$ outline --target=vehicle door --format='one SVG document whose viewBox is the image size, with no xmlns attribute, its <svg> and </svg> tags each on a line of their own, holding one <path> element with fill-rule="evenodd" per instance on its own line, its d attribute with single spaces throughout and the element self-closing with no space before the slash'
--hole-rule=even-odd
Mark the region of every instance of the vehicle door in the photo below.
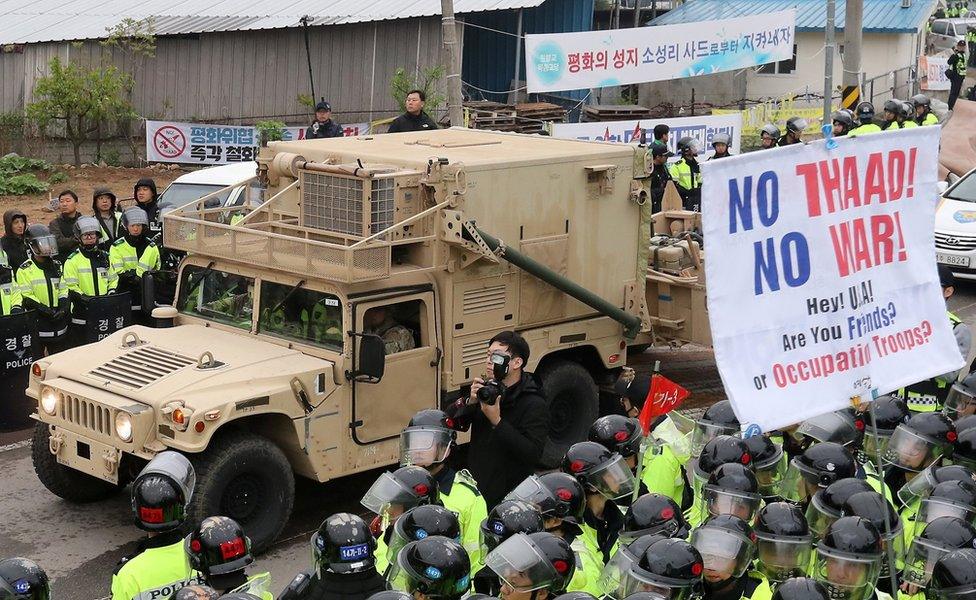
<svg viewBox="0 0 976 600">
<path fill-rule="evenodd" d="M 386 351 L 384 375 L 379 383 L 353 382 L 352 405 L 353 421 L 351 425 L 354 442 L 365 445 L 397 437 L 412 415 L 421 409 L 438 407 L 440 346 L 436 327 L 434 293 L 428 289 L 403 295 L 363 298 L 352 302 L 353 321 L 356 332 L 377 334 L 383 339 Z M 356 336 L 353 341 L 355 357 L 360 337 Z"/>
</svg>

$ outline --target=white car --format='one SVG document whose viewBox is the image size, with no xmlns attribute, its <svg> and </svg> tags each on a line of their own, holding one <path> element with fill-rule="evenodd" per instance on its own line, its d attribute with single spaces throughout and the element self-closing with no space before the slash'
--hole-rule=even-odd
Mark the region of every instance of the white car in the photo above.
<svg viewBox="0 0 976 600">
<path fill-rule="evenodd" d="M 965 279 L 976 280 L 976 176 L 975 168 L 950 185 L 942 195 L 936 211 L 935 226 L 935 241 L 938 263 L 949 265 L 956 276 Z"/>
<path fill-rule="evenodd" d="M 202 169 L 185 174 L 176 179 L 159 195 L 159 206 L 162 213 L 173 209 L 182 207 L 218 190 L 247 180 L 255 175 L 257 170 L 257 163 L 253 161 L 223 165 Z M 246 185 L 241 185 L 204 201 L 205 209 L 236 206 L 243 206 L 248 197 Z M 256 207 L 252 202 L 248 209 Z"/>
</svg>

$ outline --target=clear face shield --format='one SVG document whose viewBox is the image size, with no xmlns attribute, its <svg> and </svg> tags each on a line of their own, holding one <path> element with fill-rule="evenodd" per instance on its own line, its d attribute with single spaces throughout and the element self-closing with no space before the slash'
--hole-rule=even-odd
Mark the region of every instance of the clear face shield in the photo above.
<svg viewBox="0 0 976 600">
<path fill-rule="evenodd" d="M 361 500 L 361 504 L 373 513 L 387 518 L 399 516 L 402 511 L 415 505 L 417 500 L 416 495 L 389 472 L 386 472 L 380 475 Z M 392 512 L 391 508 L 399 509 Z"/>
<path fill-rule="evenodd" d="M 961 384 L 957 383 L 952 385 L 945 402 L 943 412 L 948 418 L 954 420 L 971 415 L 976 414 L 976 396 Z"/>
<path fill-rule="evenodd" d="M 876 461 L 879 454 L 883 456 L 887 449 L 888 443 L 894 431 L 881 429 L 877 430 L 872 429 L 870 426 L 866 426 L 863 441 L 863 452 L 869 461 Z"/>
<path fill-rule="evenodd" d="M 928 497 L 921 500 L 918 512 L 915 518 L 915 528 L 914 532 L 916 536 L 920 535 L 926 526 L 937 518 L 949 516 L 958 518 L 976 526 L 976 508 L 946 499 Z"/>
<path fill-rule="evenodd" d="M 788 470 L 789 462 L 787 455 L 779 448 L 776 456 L 768 460 L 761 463 L 754 462 L 755 473 L 759 486 L 759 492 L 762 497 L 766 498 L 770 498 L 778 496 L 782 482 Z"/>
<path fill-rule="evenodd" d="M 545 588 L 558 581 L 562 576 L 551 563 L 538 550 L 525 534 L 516 534 L 504 541 L 493 551 L 489 553 L 485 559 L 486 566 L 497 575 L 503 584 L 518 592 L 530 592 Z M 571 567 L 566 565 L 567 570 Z"/>
<path fill-rule="evenodd" d="M 886 449 L 882 457 L 884 463 L 897 466 L 908 471 L 919 472 L 929 466 L 944 454 L 945 447 L 926 437 L 915 433 L 903 425 L 899 425 L 895 430 L 889 441 Z"/>
<path fill-rule="evenodd" d="M 698 457 L 706 444 L 711 440 L 720 435 L 726 435 L 739 436 L 741 432 L 738 427 L 715 424 L 701 421 L 696 421 L 692 432 L 691 445 L 691 456 Z"/>
<path fill-rule="evenodd" d="M 890 576 L 891 565 L 888 559 L 888 548 L 891 548 L 893 558 L 895 562 L 895 571 L 897 572 L 903 564 L 903 560 L 905 556 L 905 539 L 903 527 L 900 520 L 891 528 L 891 536 L 887 536 L 887 527 L 882 527 L 880 531 L 881 535 L 882 557 L 881 570 L 879 574 L 879 578 L 885 578 Z"/>
<path fill-rule="evenodd" d="M 536 507 L 544 516 L 564 516 L 554 514 L 558 504 L 558 500 L 549 489 L 542 484 L 540 478 L 535 475 L 530 475 L 524 480 L 503 499 L 508 500 L 516 500 L 525 502 Z"/>
<path fill-rule="evenodd" d="M 602 571 L 598 584 L 604 595 L 614 600 L 623 600 L 626 596 L 623 585 L 625 576 L 637 560 L 622 543 L 618 550 L 610 559 Z"/>
<path fill-rule="evenodd" d="M 705 485 L 703 491 L 706 509 L 710 516 L 729 515 L 738 517 L 751 524 L 762 501 L 761 495 L 723 489 L 713 485 Z"/>
<path fill-rule="evenodd" d="M 872 594 L 881 570 L 882 554 L 874 555 L 855 556 L 837 552 L 830 549 L 818 546 L 816 552 L 816 562 L 813 577 L 827 589 L 831 599 L 838 600 L 864 600 Z"/>
<path fill-rule="evenodd" d="M 902 571 L 902 578 L 906 581 L 921 587 L 927 586 L 931 578 L 935 564 L 941 557 L 955 549 L 933 541 L 916 537 L 912 542 L 904 560 L 904 567 Z"/>
<path fill-rule="evenodd" d="M 755 554 L 755 548 L 751 541 L 741 535 L 721 528 L 704 526 L 697 529 L 691 535 L 691 543 L 702 556 L 704 568 L 703 576 L 706 582 L 715 583 L 741 577 L 749 567 Z"/>
<path fill-rule="evenodd" d="M 805 516 L 809 527 L 811 531 L 816 538 L 821 538 L 830 525 L 840 518 L 840 514 L 835 512 L 824 505 L 822 498 L 822 494 L 817 493 L 813 496 L 806 509 Z"/>
<path fill-rule="evenodd" d="M 615 453 L 612 459 L 597 467 L 587 474 L 587 481 L 595 490 L 610 500 L 617 500 L 631 495 L 637 485 L 635 476 L 622 456 Z"/>
<path fill-rule="evenodd" d="M 822 488 L 820 473 L 805 466 L 795 458 L 789 462 L 790 466 L 780 483 L 777 495 L 789 501 L 796 503 L 804 502 Z"/>
<path fill-rule="evenodd" d="M 44 236 L 33 237 L 29 239 L 29 247 L 33 256 L 53 257 L 58 255 L 58 251 L 56 239 L 53 235 L 42 235 Z"/>
<path fill-rule="evenodd" d="M 820 442 L 832 442 L 844 445 L 848 444 L 859 435 L 852 420 L 845 415 L 837 412 L 831 412 L 803 421 L 797 428 L 793 434 L 795 436 L 805 436 Z"/>
<path fill-rule="evenodd" d="M 139 473 L 137 480 L 147 475 L 158 475 L 166 477 L 174 482 L 182 491 L 186 504 L 190 504 L 195 486 L 196 477 L 194 468 L 186 456 L 174 451 L 164 451 L 157 454 Z"/>
<path fill-rule="evenodd" d="M 781 582 L 791 577 L 806 576 L 810 563 L 813 550 L 812 536 L 794 537 L 767 535 L 757 533 L 757 550 L 759 570 L 772 582 Z"/>
<path fill-rule="evenodd" d="M 407 466 L 414 465 L 424 467 L 444 462 L 449 454 L 453 436 L 451 431 L 443 428 L 427 427 L 410 427 L 400 433 L 400 466 Z"/>
<path fill-rule="evenodd" d="M 699 582 L 674 579 L 655 575 L 645 572 L 635 564 L 623 575 L 621 586 L 623 590 L 623 597 L 642 592 L 650 592 L 671 600 L 689 600 L 695 596 L 698 591 Z"/>
<path fill-rule="evenodd" d="M 908 506 L 928 496 L 938 483 L 935 478 L 934 471 L 937 467 L 936 465 L 931 465 L 909 481 L 898 490 L 897 495 L 900 501 L 904 506 Z"/>
<path fill-rule="evenodd" d="M 401 550 L 409 543 L 427 536 L 418 531 L 417 539 L 410 539 L 400 525 L 404 520 L 398 520 L 396 526 L 395 524 L 388 544 L 386 557 L 390 564 L 396 562 L 396 558 Z M 454 538 L 454 541 L 461 543 L 458 538 Z"/>
</svg>

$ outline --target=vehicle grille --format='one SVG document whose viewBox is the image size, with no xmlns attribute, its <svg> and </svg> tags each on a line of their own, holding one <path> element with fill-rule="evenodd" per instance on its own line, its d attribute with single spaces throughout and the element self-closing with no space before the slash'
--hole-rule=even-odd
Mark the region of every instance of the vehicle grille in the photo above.
<svg viewBox="0 0 976 600">
<path fill-rule="evenodd" d="M 462 310 L 464 315 L 488 312 L 504 308 L 506 301 L 506 287 L 502 285 L 500 286 L 493 286 L 465 291 L 463 295 Z"/>
<path fill-rule="evenodd" d="M 196 360 L 152 346 L 143 346 L 126 353 L 91 371 L 91 375 L 100 379 L 125 386 L 134 389 L 142 388 L 151 384 L 165 376 L 187 366 L 195 364 Z"/>
<path fill-rule="evenodd" d="M 303 224 L 307 227 L 344 234 L 349 236 L 362 237 L 382 231 L 393 225 L 395 214 L 395 180 L 391 178 L 377 178 L 369 181 L 368 206 L 364 208 L 366 185 L 362 179 L 302 171 L 301 175 L 303 193 L 302 212 Z M 370 224 L 367 231 L 363 225 L 368 210 Z"/>
<path fill-rule="evenodd" d="M 62 420 L 107 437 L 112 437 L 114 428 L 111 410 L 94 402 L 87 400 L 59 391 L 59 405 L 58 414 Z"/>
<path fill-rule="evenodd" d="M 967 251 L 976 249 L 976 236 L 972 236 L 935 232 L 935 244 L 937 249 L 957 251 Z"/>
</svg>

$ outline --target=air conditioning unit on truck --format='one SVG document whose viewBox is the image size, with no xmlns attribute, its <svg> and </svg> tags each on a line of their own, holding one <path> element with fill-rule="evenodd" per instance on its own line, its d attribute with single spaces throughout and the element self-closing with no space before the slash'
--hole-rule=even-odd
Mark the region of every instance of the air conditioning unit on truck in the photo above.
<svg viewBox="0 0 976 600">
<path fill-rule="evenodd" d="M 598 384 L 608 383 L 627 360 L 628 345 L 651 341 L 651 319 L 644 300 L 650 213 L 646 198 L 644 150 L 635 147 L 460 129 L 271 144 L 261 151 L 257 176 L 268 200 L 244 218 L 227 218 L 236 207 L 205 208 L 205 199 L 164 216 L 164 245 L 188 253 L 180 268 L 176 307 L 156 309 L 166 328 L 130 327 L 92 345 L 48 357 L 36 363 L 27 394 L 38 401 L 33 457 L 40 479 L 53 493 L 73 501 L 92 501 L 117 491 L 155 454 L 168 448 L 188 454 L 198 472 L 192 519 L 221 513 L 241 521 L 259 550 L 272 542 L 287 521 L 294 499 L 294 473 L 319 482 L 397 462 L 399 432 L 415 411 L 440 406 L 468 393 L 472 380 L 484 373 L 488 340 L 501 330 L 520 330 L 532 347 L 528 369 L 540 375 L 552 407 L 549 461 L 570 443 L 581 439 L 598 413 Z M 366 332 L 378 315 L 408 329 L 413 340 L 394 348 Z"/>
</svg>

